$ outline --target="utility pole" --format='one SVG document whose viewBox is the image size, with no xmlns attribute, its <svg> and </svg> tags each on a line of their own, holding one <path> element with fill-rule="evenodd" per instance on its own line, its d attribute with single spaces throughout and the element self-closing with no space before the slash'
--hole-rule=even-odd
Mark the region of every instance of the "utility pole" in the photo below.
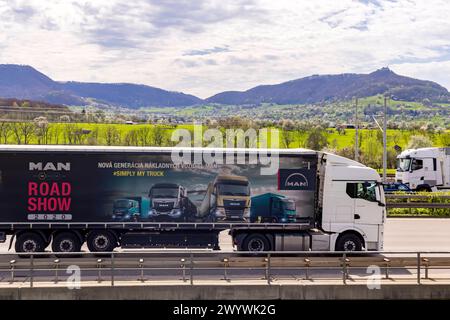
<svg viewBox="0 0 450 320">
<path fill-rule="evenodd" d="M 386 174 L 387 166 L 387 102 L 388 96 L 384 96 L 384 110 L 383 129 L 383 182 L 386 183 L 387 179 L 387 172 Z"/>
<path fill-rule="evenodd" d="M 358 132 L 358 99 L 356 96 L 355 101 L 355 157 L 355 161 L 358 161 L 359 157 L 359 144 L 358 137 L 359 139 Z"/>
</svg>

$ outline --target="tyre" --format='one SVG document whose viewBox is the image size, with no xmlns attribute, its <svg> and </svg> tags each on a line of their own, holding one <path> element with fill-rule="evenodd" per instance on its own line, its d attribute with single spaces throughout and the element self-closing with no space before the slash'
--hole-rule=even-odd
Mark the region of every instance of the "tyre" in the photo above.
<svg viewBox="0 0 450 320">
<path fill-rule="evenodd" d="M 116 238 L 111 232 L 107 231 L 93 231 L 89 233 L 87 240 L 87 246 L 91 252 L 109 252 L 113 251 L 117 244 Z"/>
<path fill-rule="evenodd" d="M 42 237 L 42 236 L 36 233 L 31 232 L 27 232 L 18 236 L 15 243 L 15 251 L 18 252 L 24 252 L 29 253 L 38 252 L 42 252 L 44 251 L 46 247 L 46 243 Z"/>
<path fill-rule="evenodd" d="M 432 191 L 430 187 L 424 186 L 420 186 L 415 190 L 418 192 L 430 192 Z"/>
<path fill-rule="evenodd" d="M 259 234 L 249 234 L 245 239 L 243 243 L 243 250 L 245 251 L 258 252 L 266 251 L 270 251 L 271 248 L 269 240 L 264 236 Z"/>
<path fill-rule="evenodd" d="M 69 232 L 58 233 L 53 239 L 52 246 L 52 251 L 55 252 L 80 252 L 82 243 L 76 234 Z"/>
<path fill-rule="evenodd" d="M 362 242 L 360 238 L 356 235 L 354 234 L 345 234 L 341 236 L 337 239 L 336 246 L 336 251 L 345 251 L 349 252 L 354 251 L 361 251 L 362 249 Z"/>
</svg>

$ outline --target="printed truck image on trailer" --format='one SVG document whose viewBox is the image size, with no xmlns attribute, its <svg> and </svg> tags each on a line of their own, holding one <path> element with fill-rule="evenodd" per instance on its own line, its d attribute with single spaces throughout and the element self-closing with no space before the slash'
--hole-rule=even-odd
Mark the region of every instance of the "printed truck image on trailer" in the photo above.
<svg viewBox="0 0 450 320">
<path fill-rule="evenodd" d="M 296 222 L 296 217 L 297 213 L 295 201 L 289 199 L 284 195 L 272 193 L 268 193 L 260 195 L 251 197 L 250 222 L 257 222 L 292 223 Z"/>
<path fill-rule="evenodd" d="M 197 208 L 195 206 L 188 198 L 186 188 L 174 183 L 157 183 L 152 186 L 149 192 L 149 196 L 151 205 L 149 215 L 149 219 L 158 220 L 177 220 L 186 221 L 195 216 L 197 212 Z"/>
<path fill-rule="evenodd" d="M 112 219 L 116 221 L 138 221 L 143 219 L 147 219 L 149 215 L 150 206 L 150 199 L 143 197 L 129 197 L 127 198 L 118 199 L 114 201 L 113 208 Z"/>
<path fill-rule="evenodd" d="M 248 178 L 243 176 L 227 175 L 218 175 L 213 182 L 209 183 L 204 199 L 199 208 L 199 216 L 211 221 L 244 221 L 249 219 L 250 215 L 250 188 Z"/>
</svg>

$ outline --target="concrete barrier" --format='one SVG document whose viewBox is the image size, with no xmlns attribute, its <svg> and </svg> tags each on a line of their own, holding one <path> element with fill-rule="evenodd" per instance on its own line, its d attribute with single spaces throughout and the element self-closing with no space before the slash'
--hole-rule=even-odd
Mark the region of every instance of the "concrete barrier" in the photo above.
<svg viewBox="0 0 450 320">
<path fill-rule="evenodd" d="M 117 286 L 113 287 L 105 286 L 93 286 L 70 290 L 64 287 L 43 287 L 0 288 L 0 300 L 48 300 L 52 299 L 71 300 L 111 299 L 116 300 L 237 300 L 250 299 L 254 300 L 303 299 L 421 299 L 450 299 L 450 284 L 440 285 L 432 284 L 428 285 L 402 284 L 382 285 L 379 290 L 370 290 L 364 285 L 346 285 L 328 284 L 306 285 L 233 285 L 149 285 Z"/>
</svg>

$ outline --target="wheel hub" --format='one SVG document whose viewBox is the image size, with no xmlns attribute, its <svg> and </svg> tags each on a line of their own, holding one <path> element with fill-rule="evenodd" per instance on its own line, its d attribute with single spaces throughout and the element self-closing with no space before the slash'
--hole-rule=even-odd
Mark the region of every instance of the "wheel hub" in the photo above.
<svg viewBox="0 0 450 320">
<path fill-rule="evenodd" d="M 347 251 L 355 251 L 356 249 L 356 244 L 352 241 L 349 240 L 344 243 L 344 250 Z"/>
<path fill-rule="evenodd" d="M 37 247 L 37 243 L 33 240 L 29 239 L 31 240 L 28 240 L 24 241 L 23 246 L 23 251 L 26 252 L 35 252 Z"/>
<path fill-rule="evenodd" d="M 262 241 L 259 239 L 254 239 L 249 242 L 249 251 L 262 251 L 264 249 L 264 245 Z"/>
<path fill-rule="evenodd" d="M 96 237 L 94 241 L 95 245 L 98 249 L 104 249 L 108 246 L 109 242 L 109 241 L 107 237 L 103 235 L 100 235 Z"/>
<path fill-rule="evenodd" d="M 69 252 L 73 251 L 74 244 L 73 243 L 71 240 L 65 239 L 60 242 L 60 251 L 63 252 Z"/>
</svg>

